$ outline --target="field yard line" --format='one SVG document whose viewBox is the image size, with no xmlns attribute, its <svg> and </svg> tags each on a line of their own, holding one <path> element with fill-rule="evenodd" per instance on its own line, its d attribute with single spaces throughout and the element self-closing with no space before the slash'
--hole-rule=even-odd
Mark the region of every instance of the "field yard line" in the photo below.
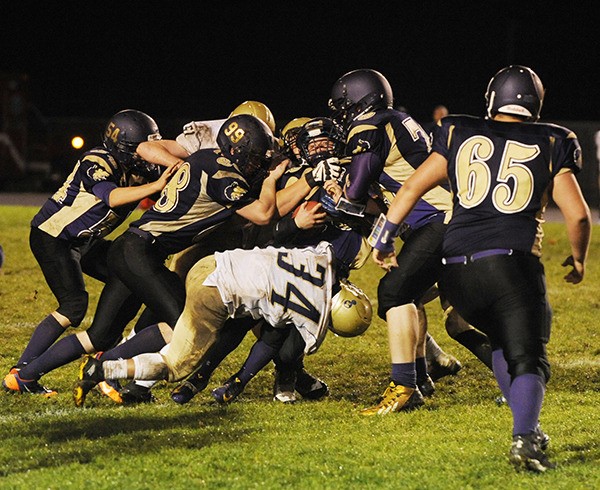
<svg viewBox="0 0 600 490">
<path fill-rule="evenodd" d="M 600 360 L 590 359 L 578 359 L 578 360 L 566 362 L 565 363 L 553 361 L 552 365 L 559 366 L 563 368 L 584 367 L 600 367 Z"/>
</svg>

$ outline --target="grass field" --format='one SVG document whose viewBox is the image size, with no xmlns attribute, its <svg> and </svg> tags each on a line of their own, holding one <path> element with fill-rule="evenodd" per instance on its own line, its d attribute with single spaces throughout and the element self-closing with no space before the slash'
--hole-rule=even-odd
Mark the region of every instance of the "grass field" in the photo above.
<svg viewBox="0 0 600 490">
<path fill-rule="evenodd" d="M 427 306 L 431 331 L 444 349 L 458 357 L 465 367 L 457 376 L 440 380 L 435 394 L 420 411 L 370 419 L 360 416 L 357 411 L 375 401 L 385 387 L 389 369 L 386 327 L 378 318 L 361 338 L 349 339 L 328 336 L 319 352 L 305 361 L 308 369 L 329 383 L 332 395 L 322 402 L 300 402 L 287 406 L 271 402 L 272 367 L 260 373 L 237 401 L 226 407 L 216 406 L 209 392 L 238 368 L 253 340 L 249 337 L 216 372 L 207 389 L 186 406 L 178 406 L 169 399 L 170 386 L 164 383 L 154 388 L 158 403 L 134 407 L 120 407 L 93 392 L 84 409 L 75 409 L 70 395 L 78 364 L 70 364 L 46 375 L 42 383 L 60 391 L 52 400 L 0 392 L 0 489 L 145 489 L 240 488 L 409 489 L 520 488 L 600 489 L 600 256 L 597 241 L 592 246 L 586 280 L 576 287 L 563 282 L 564 269 L 559 266 L 569 250 L 562 223 L 545 224 L 544 254 L 550 298 L 554 311 L 553 336 L 548 350 L 553 371 L 542 415 L 543 428 L 552 438 L 549 455 L 560 467 L 546 475 L 517 474 L 507 460 L 512 419 L 508 408 L 493 403 L 499 393 L 489 372 L 476 358 L 447 336 L 441 324 L 441 312 L 437 301 Z M 7 256 L 0 280 L 0 372 L 4 374 L 17 359 L 37 323 L 57 306 L 28 247 L 28 224 L 37 207 L 0 207 L 0 242 Z M 374 299 L 380 271 L 370 264 L 351 277 Z M 89 278 L 90 308 L 82 327 L 90 325 L 101 284 Z"/>
</svg>

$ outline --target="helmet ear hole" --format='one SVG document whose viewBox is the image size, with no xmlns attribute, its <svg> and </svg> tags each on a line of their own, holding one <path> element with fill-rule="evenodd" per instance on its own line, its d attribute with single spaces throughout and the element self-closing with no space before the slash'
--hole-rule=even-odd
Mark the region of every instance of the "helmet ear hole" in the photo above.
<svg viewBox="0 0 600 490">
<path fill-rule="evenodd" d="M 372 305 L 367 295 L 359 288 L 348 281 L 340 281 L 341 290 L 332 298 L 331 320 L 329 328 L 333 333 L 342 337 L 355 337 L 364 333 L 370 325 L 372 320 Z"/>
</svg>

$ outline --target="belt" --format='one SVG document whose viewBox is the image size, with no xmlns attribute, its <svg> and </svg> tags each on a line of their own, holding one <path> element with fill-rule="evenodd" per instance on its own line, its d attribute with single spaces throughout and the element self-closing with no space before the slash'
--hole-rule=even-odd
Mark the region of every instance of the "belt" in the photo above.
<svg viewBox="0 0 600 490">
<path fill-rule="evenodd" d="M 498 248 L 496 249 L 489 249 L 474 253 L 468 256 L 466 255 L 447 257 L 442 258 L 442 262 L 444 265 L 451 264 L 465 264 L 487 257 L 499 255 L 522 256 L 531 255 L 530 253 L 526 252 L 509 249 Z"/>
</svg>

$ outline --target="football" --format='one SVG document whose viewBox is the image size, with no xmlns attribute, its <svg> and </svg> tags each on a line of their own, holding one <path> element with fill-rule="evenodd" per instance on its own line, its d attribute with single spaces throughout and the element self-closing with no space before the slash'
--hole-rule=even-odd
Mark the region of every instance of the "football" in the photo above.
<svg viewBox="0 0 600 490">
<path fill-rule="evenodd" d="M 306 205 L 306 210 L 310 210 L 320 203 L 316 201 L 309 200 L 302 203 L 297 207 L 293 210 L 292 217 L 295 218 L 298 213 L 301 206 Z"/>
</svg>

